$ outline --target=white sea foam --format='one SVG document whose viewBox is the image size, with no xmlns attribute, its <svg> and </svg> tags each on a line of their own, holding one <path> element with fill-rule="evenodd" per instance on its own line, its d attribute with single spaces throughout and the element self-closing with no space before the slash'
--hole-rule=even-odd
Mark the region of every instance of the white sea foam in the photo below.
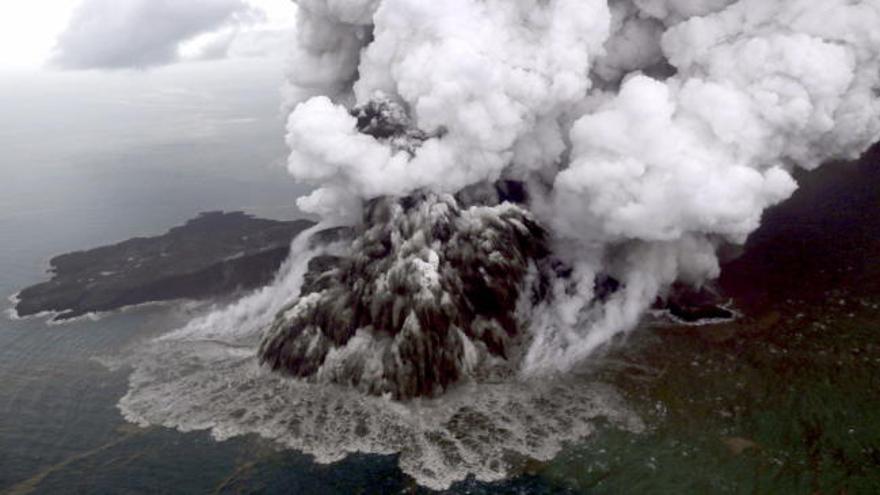
<svg viewBox="0 0 880 495">
<path fill-rule="evenodd" d="M 566 443 L 589 436 L 597 419 L 605 418 L 614 424 L 637 432 L 643 428 L 638 418 L 628 411 L 619 395 L 607 385 L 566 380 L 462 385 L 440 399 L 400 403 L 377 397 L 366 396 L 354 390 L 326 384 L 308 384 L 273 373 L 258 365 L 254 346 L 193 339 L 191 334 L 189 340 L 157 340 L 136 363 L 129 392 L 118 403 L 126 420 L 143 426 L 154 424 L 186 431 L 209 430 L 217 440 L 253 433 L 315 456 L 317 463 L 337 462 L 351 453 L 400 454 L 400 468 L 421 484 L 438 490 L 470 475 L 484 481 L 499 480 L 511 474 L 510 452 L 529 459 L 550 460 Z"/>
<path fill-rule="evenodd" d="M 717 306 L 729 312 L 732 316 L 728 317 L 706 318 L 690 321 L 677 317 L 669 309 L 655 309 L 648 312 L 649 315 L 657 319 L 664 320 L 679 326 L 689 326 L 696 327 L 714 325 L 732 322 L 742 318 L 742 313 L 734 307 L 733 299 Z"/>
<path fill-rule="evenodd" d="M 8 319 L 15 321 L 21 320 L 22 318 L 18 313 L 16 308 L 20 300 L 20 291 L 10 295 L 7 299 L 11 306 L 5 310 L 4 313 Z"/>
<path fill-rule="evenodd" d="M 506 477 L 514 467 L 512 457 L 549 460 L 568 442 L 589 436 L 598 417 L 635 432 L 643 428 L 639 418 L 627 409 L 622 398 L 609 386 L 576 378 L 463 384 L 438 399 L 397 402 L 334 385 L 306 383 L 274 373 L 258 365 L 257 345 L 272 316 L 298 294 L 311 252 L 307 248 L 308 231 L 294 241 L 293 256 L 271 287 L 257 292 L 224 309 L 209 314 L 135 349 L 127 359 L 106 361 L 115 368 L 125 364 L 133 366 L 129 391 L 117 405 L 127 420 L 140 425 L 160 425 L 184 431 L 209 430 L 217 440 L 252 433 L 310 454 L 320 463 L 336 462 L 351 453 L 399 454 L 400 468 L 424 486 L 441 489 L 470 475 L 488 482 Z"/>
<path fill-rule="evenodd" d="M 126 306 L 117 309 L 106 311 L 94 311 L 85 313 L 72 318 L 56 319 L 65 312 L 63 311 L 48 310 L 29 315 L 22 316 L 17 312 L 16 307 L 20 300 L 17 293 L 9 297 L 9 300 L 13 305 L 4 312 L 9 320 L 18 321 L 44 319 L 47 326 L 60 326 L 89 321 L 93 322 L 98 321 L 115 314 L 125 313 L 157 307 L 166 307 L 176 305 L 193 303 L 195 301 L 189 300 L 152 301 Z"/>
<path fill-rule="evenodd" d="M 19 314 L 15 307 L 6 309 L 5 313 L 10 320 L 17 321 L 22 321 L 38 319 L 50 319 L 56 317 L 59 313 L 55 311 L 45 311 L 29 315 L 25 315 L 23 316 Z"/>
<path fill-rule="evenodd" d="M 50 312 L 51 317 L 46 320 L 46 324 L 49 326 L 62 326 L 85 322 L 93 322 L 100 321 L 112 312 L 88 312 L 75 317 L 62 319 L 55 319 L 56 316 L 63 313 L 57 312 Z"/>
</svg>

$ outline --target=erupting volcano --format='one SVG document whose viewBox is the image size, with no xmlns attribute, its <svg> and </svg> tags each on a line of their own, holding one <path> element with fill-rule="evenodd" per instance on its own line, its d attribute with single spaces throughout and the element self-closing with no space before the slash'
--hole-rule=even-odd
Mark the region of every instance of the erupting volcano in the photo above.
<svg viewBox="0 0 880 495">
<path fill-rule="evenodd" d="M 292 375 L 353 385 L 368 392 L 401 398 L 435 394 L 499 358 L 527 375 L 567 370 L 617 334 L 633 328 L 646 309 L 673 286 L 700 286 L 718 275 L 717 249 L 742 243 L 758 227 L 763 210 L 786 199 L 797 187 L 790 173 L 797 166 L 811 168 L 831 159 L 855 157 L 880 136 L 878 5 L 870 2 L 755 1 L 457 1 L 372 0 L 351 2 L 301 1 L 297 44 L 290 72 L 289 168 L 294 177 L 319 187 L 298 205 L 330 222 L 354 227 L 355 238 L 325 270 L 308 274 L 315 282 L 279 314 L 261 346 L 261 360 Z M 516 198 L 497 192 L 513 184 Z"/>
<path fill-rule="evenodd" d="M 511 452 L 548 460 L 564 441 L 588 435 L 597 415 L 637 431 L 642 425 L 606 387 L 565 386 L 573 371 L 614 338 L 633 329 L 657 300 L 674 300 L 670 308 L 682 318 L 722 318 L 733 314 L 726 309 L 684 307 L 705 301 L 699 290 L 720 275 L 719 252 L 736 251 L 760 225 L 763 211 L 788 199 L 797 187 L 793 172 L 860 156 L 880 135 L 880 2 L 868 0 L 299 0 L 298 23 L 286 87 L 288 170 L 295 179 L 314 188 L 296 204 L 322 222 L 295 241 L 291 256 L 271 285 L 158 340 L 136 367 L 130 392 L 119 405 L 131 421 L 213 430 L 220 438 L 252 431 L 332 461 L 352 452 L 401 453 L 401 467 L 424 484 L 442 488 L 473 473 L 479 479 L 498 479 L 508 472 L 496 459 Z M 476 441 L 466 433 L 464 417 L 494 433 Z M 421 409 L 420 396 L 437 400 L 430 412 Z M 174 407 L 159 407 L 160 397 L 173 397 Z M 462 399 L 469 386 L 480 390 Z"/>
<path fill-rule="evenodd" d="M 500 183 L 496 186 L 477 184 L 454 195 L 421 191 L 399 198 L 384 196 L 368 201 L 354 240 L 341 257 L 322 257 L 312 264 L 299 299 L 281 311 L 260 348 L 263 362 L 299 377 L 315 377 L 358 387 L 367 392 L 403 398 L 437 394 L 463 376 L 472 375 L 488 356 L 504 359 L 512 352 L 510 341 L 522 334 L 516 312 L 528 275 L 537 273 L 537 264 L 547 253 L 545 233 L 526 209 L 510 200 L 524 201 L 520 183 Z M 354 111 L 359 129 L 413 155 L 427 134 L 409 127 L 400 107 L 389 101 L 373 101 Z"/>
</svg>

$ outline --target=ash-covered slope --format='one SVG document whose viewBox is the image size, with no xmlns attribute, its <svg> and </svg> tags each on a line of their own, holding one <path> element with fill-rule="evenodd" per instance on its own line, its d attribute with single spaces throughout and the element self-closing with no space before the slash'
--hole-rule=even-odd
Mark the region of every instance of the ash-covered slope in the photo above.
<svg viewBox="0 0 880 495">
<path fill-rule="evenodd" d="M 242 212 L 207 212 L 159 236 L 144 238 L 138 237 L 117 244 L 57 256 L 50 261 L 53 279 L 21 290 L 15 310 L 20 317 L 46 312 L 58 312 L 57 320 L 73 318 L 91 312 L 108 311 L 135 304 L 184 298 L 197 298 L 227 293 L 237 289 L 249 289 L 268 283 L 288 255 L 291 239 L 314 224 L 311 220 L 299 220 L 286 222 L 255 218 Z"/>
<path fill-rule="evenodd" d="M 509 202 L 498 202 L 498 195 L 481 193 L 482 198 L 495 196 L 494 204 L 467 205 L 463 195 L 456 196 L 431 193 L 423 193 L 401 198 L 383 197 L 366 205 L 363 222 L 350 248 L 339 258 L 318 258 L 312 263 L 300 298 L 280 312 L 260 347 L 261 360 L 273 368 L 297 376 L 354 386 L 368 393 L 404 398 L 436 395 L 461 378 L 471 374 L 494 357 L 507 358 L 512 340 L 520 333 L 516 310 L 530 271 L 546 253 L 544 231 L 523 207 Z"/>
</svg>

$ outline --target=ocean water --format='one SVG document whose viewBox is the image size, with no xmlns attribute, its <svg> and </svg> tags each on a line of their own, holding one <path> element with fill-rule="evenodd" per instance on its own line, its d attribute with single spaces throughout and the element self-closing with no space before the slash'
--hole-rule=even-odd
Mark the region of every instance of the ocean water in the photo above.
<svg viewBox="0 0 880 495">
<path fill-rule="evenodd" d="M 332 464 L 317 464 L 313 457 L 242 429 L 242 435 L 219 442 L 206 431 L 181 432 L 176 429 L 153 426 L 142 428 L 126 421 L 117 404 L 128 392 L 131 368 L 115 361 L 150 349 L 150 340 L 186 325 L 190 320 L 211 311 L 208 304 L 184 303 L 140 307 L 62 324 L 48 324 L 45 318 L 0 319 L 0 493 L 408 493 L 426 491 L 400 470 L 398 456 L 389 451 L 383 455 L 354 454 Z M 278 187 L 279 177 L 269 173 L 245 187 L 235 178 L 211 176 L 210 172 L 180 173 L 179 169 L 196 159 L 211 161 L 228 157 L 230 151 L 208 144 L 196 143 L 92 158 L 81 170 L 67 176 L 47 174 L 32 195 L 21 193 L 17 210 L 8 207 L 0 218 L 2 240 L 0 291 L 5 297 L 44 278 L 48 259 L 53 255 L 146 234 L 159 233 L 206 209 L 242 209 L 265 216 L 288 219 L 298 213 L 284 201 L 293 202 L 290 190 Z M 451 493 L 558 493 L 570 490 L 535 476 L 523 476 L 490 484 L 471 480 L 452 486 Z M 198 422 L 225 413 L 231 406 L 261 408 L 252 393 L 216 397 L 216 410 L 182 409 L 171 426 L 186 426 L 189 417 Z M 70 185 L 79 173 L 93 174 L 88 192 Z M 246 376 L 234 369 L 216 370 L 220 378 Z M 345 439 L 327 439 L 333 448 L 345 450 Z M 202 389 L 177 389 L 172 393 L 203 395 Z M 113 163 L 126 162 L 126 171 L 116 175 Z M 53 206 L 46 208 L 41 199 L 52 198 Z M 209 353 L 210 348 L 196 347 L 194 353 Z M 196 407 L 212 407 L 208 397 Z M 306 404 L 290 401 L 288 407 L 302 407 Z M 154 399 L 168 400 L 167 394 Z"/>
<path fill-rule="evenodd" d="M 284 219 L 298 216 L 293 200 L 305 190 L 292 182 L 283 169 L 283 123 L 278 116 L 276 82 L 281 76 L 270 72 L 256 77 L 256 89 L 225 87 L 195 100 L 183 94 L 175 77 L 156 75 L 135 94 L 142 102 L 125 100 L 124 75 L 112 87 L 94 88 L 90 78 L 64 77 L 55 82 L 23 76 L 0 81 L 0 150 L 0 292 L 6 310 L 11 304 L 5 299 L 24 287 L 43 280 L 50 256 L 142 235 L 158 234 L 205 210 L 244 210 L 261 216 Z M 145 307 L 61 325 L 48 325 L 44 319 L 0 319 L 0 493 L 197 493 L 259 491 L 272 488 L 287 492 L 346 492 L 359 486 L 380 490 L 406 483 L 387 459 L 352 460 L 342 467 L 317 467 L 307 456 L 274 448 L 270 443 L 249 438 L 217 443 L 206 433 L 185 434 L 162 428 L 137 428 L 123 420 L 116 403 L 127 392 L 129 369 L 111 370 L 101 362 L 182 325 L 203 308 L 187 304 Z M 237 95 L 240 88 L 246 95 L 217 106 L 218 94 Z M 162 101 L 162 112 L 156 110 L 156 98 Z M 197 84 L 212 79 L 207 72 Z"/>
<path fill-rule="evenodd" d="M 880 493 L 880 270 L 873 261 L 880 253 L 875 212 L 880 205 L 877 150 L 872 157 L 838 175 L 820 170 L 789 206 L 769 214 L 767 224 L 723 281 L 746 316 L 739 322 L 697 328 L 651 323 L 602 353 L 576 375 L 554 382 L 495 388 L 464 388 L 440 404 L 424 404 L 423 416 L 330 390 L 327 394 L 261 374 L 250 357 L 205 341 L 187 341 L 193 330 L 205 335 L 206 314 L 225 315 L 207 302 L 148 306 L 52 326 L 43 319 L 0 319 L 0 493 L 420 493 L 445 473 L 419 471 L 432 459 L 443 455 L 447 467 L 458 464 L 495 481 L 479 481 L 472 476 L 450 485 L 448 493 Z M 270 218 L 296 218 L 294 199 L 307 190 L 291 182 L 283 169 L 284 148 L 275 87 L 281 75 L 255 66 L 246 79 L 218 83 L 209 66 L 197 74 L 120 75 L 108 82 L 64 77 L 53 81 L 0 78 L 0 293 L 5 297 L 46 278 L 47 260 L 53 255 L 163 231 L 205 210 L 244 210 Z M 449 411 L 460 411 L 456 441 L 470 449 L 443 451 Z M 539 431 L 550 444 L 537 461 L 525 458 Z M 254 332 L 240 331 L 222 345 L 253 343 Z M 435 446 L 407 442 L 406 435 L 440 439 Z M 311 428 L 312 436 L 295 433 L 296 426 Z M 355 416 L 372 410 L 372 423 Z M 501 477 L 498 462 L 512 467 Z M 465 474 L 446 470 L 456 480 Z"/>
<path fill-rule="evenodd" d="M 158 234 L 205 210 L 244 210 L 264 217 L 286 219 L 300 216 L 293 201 L 307 189 L 292 182 L 283 169 L 284 149 L 274 72 L 254 67 L 255 77 L 214 87 L 210 68 L 194 75 L 197 81 L 181 83 L 179 74 L 119 75 L 109 82 L 78 76 L 10 77 L 0 81 L 0 150 L 0 293 L 7 311 L 17 290 L 47 278 L 48 258 L 61 253 L 98 246 L 136 236 Z M 381 455 L 353 454 L 331 464 L 314 463 L 314 457 L 249 432 L 220 442 L 206 430 L 188 432 L 157 426 L 140 427 L 126 421 L 117 404 L 128 392 L 132 368 L 119 359 L 135 356 L 153 340 L 212 310 L 208 302 L 143 306 L 60 324 L 48 324 L 45 318 L 14 319 L 9 311 L 0 320 L 0 493 L 410 493 L 424 490 L 400 470 L 398 457 L 392 450 Z M 561 492 L 569 489 L 532 475 L 493 483 L 470 480 L 452 486 L 451 492 Z"/>
</svg>

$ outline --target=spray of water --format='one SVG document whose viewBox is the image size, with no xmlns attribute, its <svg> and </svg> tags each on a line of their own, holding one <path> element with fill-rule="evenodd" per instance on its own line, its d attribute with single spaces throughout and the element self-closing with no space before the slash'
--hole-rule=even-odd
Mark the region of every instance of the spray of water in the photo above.
<svg viewBox="0 0 880 495">
<path fill-rule="evenodd" d="M 218 440 L 251 433 L 312 455 L 317 462 L 328 463 L 340 460 L 350 453 L 399 454 L 400 468 L 422 485 L 441 490 L 471 475 L 483 481 L 499 480 L 517 470 L 526 459 L 550 460 L 567 443 L 590 435 L 598 419 L 631 431 L 640 432 L 644 427 L 615 390 L 603 383 L 572 377 L 552 381 L 495 379 L 462 383 L 439 399 L 399 401 L 367 395 L 356 388 L 291 379 L 260 364 L 256 348 L 274 314 L 297 300 L 310 259 L 317 255 L 339 254 L 339 245 L 312 249 L 302 236 L 295 241 L 290 262 L 271 285 L 226 308 L 196 319 L 182 328 L 139 346 L 122 359 L 104 360 L 109 367 L 132 366 L 128 392 L 119 402 L 118 407 L 128 421 L 142 426 L 159 425 L 184 431 L 207 430 Z"/>
<path fill-rule="evenodd" d="M 297 299 L 310 252 L 299 249 L 272 286 L 155 343 L 136 370 L 121 406 L 130 419 L 185 428 L 213 428 L 218 436 L 254 431 L 331 460 L 349 451 L 401 452 L 403 469 L 430 486 L 443 486 L 471 471 L 482 479 L 495 479 L 507 470 L 481 461 L 507 449 L 538 457 L 551 455 L 565 437 L 568 423 L 572 438 L 588 433 L 590 420 L 600 413 L 636 427 L 612 392 L 565 386 L 558 373 L 569 371 L 616 335 L 634 329 L 643 313 L 675 282 L 697 286 L 719 275 L 718 247 L 742 243 L 759 225 L 764 210 L 788 198 L 796 188 L 791 171 L 858 155 L 880 136 L 880 0 L 299 0 L 297 42 L 292 51 L 287 88 L 289 172 L 316 189 L 297 205 L 333 223 L 354 226 L 354 241 L 331 248 L 338 263 L 309 294 Z M 368 392 L 398 396 L 429 395 L 452 384 L 431 377 L 431 369 L 449 369 L 454 380 L 488 388 L 463 400 L 450 391 L 430 415 L 411 403 L 397 404 L 320 383 L 343 383 Z M 506 265 L 513 288 L 494 284 L 488 313 L 473 304 L 474 270 Z M 470 400 L 489 425 L 500 425 L 505 434 L 474 442 L 453 425 Z M 478 369 L 500 356 L 519 378 L 481 382 Z M 515 183 L 525 194 L 464 201 L 467 191 Z M 520 352 L 493 352 L 494 334 L 518 339 Z M 328 313 L 339 296 L 364 310 L 355 316 Z M 507 242 L 522 227 L 541 235 L 540 250 L 527 242 Z M 258 359 L 312 382 L 304 384 L 258 366 Z M 485 334 L 473 319 L 485 315 L 504 331 Z M 482 241 L 468 232 L 476 223 L 492 234 Z M 340 420 L 327 410 L 336 403 L 351 416 Z M 388 214 L 370 215 L 375 204 L 385 205 Z M 516 296 L 497 304 L 504 289 Z M 363 250 L 382 246 L 383 257 Z M 540 411 L 513 404 L 542 404 Z M 268 327 L 260 357 L 256 348 Z"/>
</svg>

